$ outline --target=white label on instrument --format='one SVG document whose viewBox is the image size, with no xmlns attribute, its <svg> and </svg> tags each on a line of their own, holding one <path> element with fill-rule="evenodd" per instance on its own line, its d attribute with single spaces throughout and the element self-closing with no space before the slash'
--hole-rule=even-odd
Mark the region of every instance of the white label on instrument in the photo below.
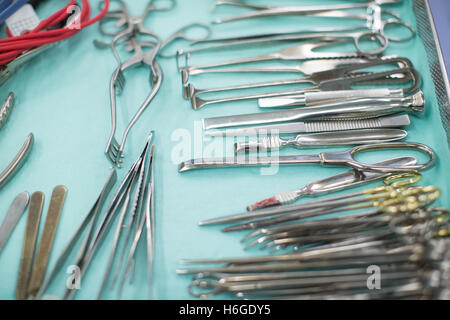
<svg viewBox="0 0 450 320">
<path fill-rule="evenodd" d="M 25 4 L 11 16 L 5 21 L 10 31 L 13 36 L 19 36 L 28 31 L 35 29 L 39 24 L 40 20 L 35 11 L 33 7 L 29 4 Z"/>
</svg>

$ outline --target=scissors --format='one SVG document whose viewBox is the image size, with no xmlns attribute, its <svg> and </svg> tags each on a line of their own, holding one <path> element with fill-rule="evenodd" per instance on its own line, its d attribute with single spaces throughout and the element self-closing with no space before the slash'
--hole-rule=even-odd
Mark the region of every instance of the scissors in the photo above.
<svg viewBox="0 0 450 320">
<path fill-rule="evenodd" d="M 314 155 L 300 155 L 290 156 L 246 158 L 241 157 L 233 158 L 215 158 L 195 159 L 184 162 L 179 166 L 179 173 L 197 169 L 212 168 L 235 167 L 262 166 L 278 165 L 297 164 L 320 164 L 326 166 L 344 166 L 361 171 L 372 172 L 394 173 L 425 170 L 433 166 L 436 160 L 436 156 L 433 150 L 429 147 L 425 145 L 417 143 L 399 142 L 383 143 L 358 146 L 342 152 L 326 152 Z M 410 149 L 419 151 L 425 154 L 429 157 L 429 161 L 423 164 L 408 166 L 400 166 L 396 167 L 392 166 L 379 166 L 371 164 L 365 164 L 356 160 L 354 155 L 367 151 L 393 150 L 391 149 Z"/>
<path fill-rule="evenodd" d="M 362 5 L 367 8 L 367 14 L 354 14 L 343 11 L 325 10 L 324 6 L 314 10 L 302 11 L 306 14 L 315 16 L 328 17 L 335 17 L 347 19 L 361 19 L 367 22 L 363 25 L 353 27 L 337 28 L 319 28 L 308 30 L 292 32 L 287 32 L 242 36 L 227 38 L 208 39 L 191 43 L 196 44 L 207 42 L 224 42 L 224 43 L 200 47 L 190 50 L 189 53 L 222 48 L 226 47 L 256 43 L 279 41 L 305 40 L 323 37 L 329 37 L 336 40 L 341 39 L 353 40 L 355 46 L 358 51 L 370 55 L 375 55 L 384 52 L 388 46 L 390 42 L 407 42 L 415 36 L 415 31 L 412 26 L 402 21 L 399 15 L 393 12 L 381 10 L 379 5 L 373 3 Z M 388 27 L 392 28 L 397 27 L 402 28 L 407 30 L 405 37 L 399 37 L 391 36 L 385 32 Z M 362 43 L 367 41 L 375 42 L 377 49 L 372 50 L 364 50 Z M 287 7 L 287 12 L 297 12 L 291 7 Z M 386 15 L 391 16 L 386 21 L 382 18 Z M 348 5 L 344 5 L 345 8 L 350 8 Z M 218 22 L 225 22 L 225 20 L 219 20 Z M 262 12 L 259 11 L 254 14 Z"/>
<path fill-rule="evenodd" d="M 231 47 L 279 41 L 304 41 L 308 40 L 347 41 L 352 41 L 356 49 L 359 53 L 371 56 L 380 54 L 388 48 L 390 42 L 405 42 L 411 40 L 415 35 L 415 31 L 413 27 L 396 18 L 382 20 L 381 15 L 377 18 L 374 17 L 370 19 L 369 26 L 366 24 L 361 26 L 346 28 L 325 28 L 300 31 L 276 33 L 265 34 L 247 35 L 234 37 L 199 40 L 191 43 L 191 45 L 214 42 L 222 42 L 214 44 L 193 48 L 188 51 L 182 51 L 179 55 L 183 54 L 222 49 Z M 395 37 L 386 33 L 387 28 L 393 28 L 396 26 L 406 28 L 408 31 L 406 37 Z M 372 43 L 375 48 L 370 50 L 364 47 L 370 47 L 367 43 Z"/>
</svg>

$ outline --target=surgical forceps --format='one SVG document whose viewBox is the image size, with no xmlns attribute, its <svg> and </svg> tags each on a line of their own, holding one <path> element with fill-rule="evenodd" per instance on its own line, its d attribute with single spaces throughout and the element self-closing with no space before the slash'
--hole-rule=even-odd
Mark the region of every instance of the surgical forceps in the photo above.
<svg viewBox="0 0 450 320">
<path fill-rule="evenodd" d="M 253 220 L 249 222 L 228 227 L 222 230 L 225 232 L 263 228 L 266 227 L 309 218 L 350 211 L 376 207 L 379 213 L 383 212 L 393 215 L 400 213 L 406 213 L 430 205 L 440 197 L 440 190 L 432 186 L 426 187 L 411 187 L 405 190 L 397 190 L 388 187 L 368 190 L 374 192 L 368 194 L 368 196 L 352 199 L 351 194 L 349 200 L 328 201 L 324 203 L 318 204 L 316 209 L 301 211 L 260 220 Z"/>
<path fill-rule="evenodd" d="M 397 142 L 385 143 L 358 146 L 343 152 L 325 152 L 313 155 L 301 155 L 272 157 L 234 158 L 215 158 L 195 159 L 184 162 L 179 166 L 179 172 L 184 172 L 198 169 L 232 167 L 265 166 L 273 165 L 318 164 L 326 166 L 345 166 L 361 171 L 391 173 L 408 172 L 414 170 L 418 171 L 428 169 L 434 165 L 436 158 L 434 151 L 429 147 L 425 145 L 417 143 Z M 391 150 L 393 149 L 410 149 L 420 151 L 428 156 L 429 160 L 424 164 L 409 166 L 400 166 L 396 167 L 384 166 L 378 166 L 371 164 L 365 164 L 355 160 L 354 155 L 367 151 L 376 151 Z"/>
<path fill-rule="evenodd" d="M 106 182 L 102 190 L 95 203 L 77 230 L 68 243 L 64 248 L 56 261 L 54 266 L 45 279 L 36 296 L 37 299 L 42 298 L 48 288 L 54 281 L 57 275 L 61 270 L 73 251 L 79 239 L 82 238 L 82 243 L 77 252 L 76 263 L 79 264 L 86 252 L 89 244 L 92 239 L 94 229 L 100 213 L 109 194 L 117 179 L 117 174 L 115 169 L 111 169 Z M 81 237 L 85 231 L 85 237 Z"/>
<path fill-rule="evenodd" d="M 390 42 L 405 42 L 411 39 L 415 36 L 415 31 L 412 26 L 403 22 L 398 15 L 390 11 L 381 11 L 380 7 L 371 5 L 368 13 L 357 15 L 342 11 L 324 10 L 310 15 L 315 16 L 327 16 L 351 19 L 359 19 L 366 20 L 366 24 L 353 27 L 339 28 L 319 28 L 307 30 L 262 34 L 248 35 L 225 38 L 208 39 L 191 43 L 194 44 L 209 42 L 223 42 L 218 44 L 214 44 L 192 49 L 184 53 L 190 53 L 209 50 L 221 49 L 236 46 L 278 41 L 293 41 L 310 40 L 324 38 L 331 40 L 352 40 L 358 52 L 368 55 L 376 55 L 386 50 Z M 403 37 L 397 37 L 386 35 L 386 30 L 388 26 L 392 27 L 395 26 L 403 28 L 407 30 L 407 36 Z M 377 43 L 377 49 L 367 50 L 363 49 L 362 43 L 364 40 Z M 383 19 L 382 14 L 387 14 L 393 17 L 386 20 Z"/>
<path fill-rule="evenodd" d="M 344 269 L 321 271 L 276 272 L 264 273 L 246 273 L 238 274 L 216 273 L 198 273 L 193 279 L 188 289 L 191 295 L 198 298 L 209 298 L 227 292 L 233 292 L 238 295 L 244 292 L 248 294 L 255 291 L 268 290 L 266 291 L 294 288 L 310 289 L 314 287 L 319 287 L 323 290 L 328 287 L 336 288 L 343 284 L 348 282 L 355 283 L 355 287 L 365 288 L 367 280 L 367 269 L 362 268 L 350 269 Z M 388 267 L 383 267 L 383 274 L 387 277 L 383 278 L 386 282 L 393 279 L 409 279 L 417 277 L 417 273 L 410 264 L 403 268 L 398 266 Z M 194 292 L 194 288 L 202 289 L 201 293 Z M 212 291 L 205 291 L 210 288 Z"/>
<path fill-rule="evenodd" d="M 218 23 L 222 23 L 242 20 L 255 18 L 287 15 L 310 16 L 338 17 L 349 18 L 359 16 L 345 10 L 361 9 L 365 9 L 369 11 L 376 9 L 381 10 L 381 6 L 387 4 L 393 4 L 402 2 L 404 0 L 375 0 L 365 3 L 344 4 L 334 5 L 310 6 L 292 6 L 280 7 L 255 5 L 234 1 L 217 1 L 219 5 L 224 4 L 244 7 L 256 10 L 256 11 L 232 17 L 220 19 L 213 22 Z M 382 12 L 391 14 L 390 10 Z"/>
<path fill-rule="evenodd" d="M 319 209 L 331 207 L 335 207 L 338 205 L 343 205 L 354 204 L 354 202 L 340 202 L 340 201 L 363 196 L 377 194 L 381 192 L 387 192 L 393 189 L 401 189 L 407 186 L 415 184 L 420 180 L 421 176 L 416 173 L 407 173 L 400 175 L 395 175 L 384 180 L 384 186 L 373 188 L 359 192 L 347 194 L 341 196 L 324 198 L 299 204 L 288 205 L 281 207 L 262 209 L 248 213 L 244 213 L 201 221 L 199 224 L 201 226 L 223 224 L 257 219 L 290 213 L 297 213 L 315 209 Z M 367 172 L 362 173 L 373 178 L 375 173 Z M 416 164 L 417 160 L 407 164 L 407 165 Z M 259 234 L 259 230 L 256 234 L 249 235 L 249 238 Z M 385 161 L 387 165 L 391 160 L 392 162 L 396 159 Z M 274 201 L 268 201 L 273 203 L 276 204 Z"/>
</svg>

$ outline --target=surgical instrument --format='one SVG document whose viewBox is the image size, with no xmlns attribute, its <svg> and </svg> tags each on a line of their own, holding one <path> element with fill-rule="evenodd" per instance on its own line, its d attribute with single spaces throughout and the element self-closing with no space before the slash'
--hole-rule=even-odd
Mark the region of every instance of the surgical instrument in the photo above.
<svg viewBox="0 0 450 320">
<path fill-rule="evenodd" d="M 318 219 L 307 221 L 302 221 L 295 223 L 291 223 L 273 227 L 260 229 L 246 236 L 241 242 L 258 237 L 245 247 L 247 249 L 258 244 L 265 244 L 260 248 L 262 249 L 278 244 L 284 247 L 296 245 L 296 251 L 305 251 L 327 247 L 343 245 L 345 242 L 354 244 L 366 241 L 373 241 L 391 236 L 394 232 L 399 234 L 404 232 L 408 228 L 410 234 L 417 231 L 420 233 L 421 227 L 431 223 L 441 225 L 448 222 L 448 218 L 441 216 L 437 218 L 429 214 L 420 212 L 415 213 L 403 212 L 402 215 L 388 214 L 378 213 L 374 215 L 360 214 L 353 214 L 341 216 L 336 218 Z M 408 204 L 413 203 L 410 199 Z"/>
<path fill-rule="evenodd" d="M 382 240 L 353 245 L 329 249 L 315 250 L 306 252 L 286 254 L 273 256 L 250 257 L 226 259 L 202 260 L 182 260 L 181 264 L 216 264 L 223 263 L 229 266 L 206 269 L 196 269 L 178 270 L 177 274 L 194 274 L 206 272 L 219 272 L 240 273 L 249 272 L 282 271 L 305 269 L 333 267 L 353 265 L 358 266 L 375 264 L 380 261 L 380 265 L 387 265 L 400 262 L 414 262 L 418 260 L 418 255 L 424 258 L 432 258 L 424 253 L 428 251 L 420 244 L 404 245 L 391 249 L 383 248 L 383 244 L 395 243 L 394 240 Z M 440 257 L 437 253 L 434 257 L 438 260 Z M 439 252 L 442 256 L 440 249 Z"/>
<path fill-rule="evenodd" d="M 85 253 L 92 238 L 94 228 L 105 202 L 112 188 L 115 184 L 117 180 L 117 173 L 115 169 L 111 169 L 107 180 L 101 192 L 93 206 L 77 230 L 68 243 L 64 248 L 56 261 L 54 266 L 45 279 L 39 291 L 36 295 L 36 299 L 41 299 L 49 287 L 54 281 L 57 274 L 63 267 L 64 264 L 74 249 L 76 244 L 83 234 L 83 232 L 86 232 L 80 247 L 77 252 L 76 263 L 78 263 Z"/>
<path fill-rule="evenodd" d="M 318 271 L 311 271 L 284 273 L 272 273 L 242 274 L 232 275 L 216 273 L 209 275 L 206 273 L 200 273 L 195 276 L 189 288 L 191 295 L 198 298 L 208 298 L 226 292 L 234 292 L 238 293 L 245 292 L 248 294 L 254 291 L 292 288 L 335 287 L 343 283 L 358 283 L 359 287 L 363 289 L 367 281 L 367 270 L 359 268 L 355 270 L 350 269 L 346 269 L 334 271 L 325 271 L 321 273 Z M 383 278 L 385 286 L 394 279 L 404 279 L 406 280 L 417 277 L 417 272 L 409 268 L 405 271 L 398 267 L 391 271 L 387 267 L 382 269 L 385 276 Z M 193 292 L 195 287 L 203 289 L 210 289 L 213 291 L 199 293 Z"/>
<path fill-rule="evenodd" d="M 51 198 L 47 214 L 44 228 L 37 252 L 35 262 L 32 271 L 28 288 L 28 296 L 34 297 L 38 292 L 42 284 L 50 257 L 59 221 L 67 191 L 67 188 L 63 186 L 58 186 L 54 188 Z"/>
<path fill-rule="evenodd" d="M 413 65 L 408 59 L 395 57 L 393 58 L 375 59 L 362 63 L 346 63 L 341 65 L 331 64 L 334 67 L 320 72 L 311 72 L 308 76 L 299 78 L 290 79 L 266 82 L 241 85 L 220 88 L 202 89 L 204 90 L 196 89 L 191 83 L 185 87 L 185 98 L 191 98 L 195 97 L 199 94 L 216 92 L 265 87 L 297 84 L 308 83 L 315 85 L 319 85 L 323 82 L 329 80 L 338 79 L 346 77 L 354 77 L 369 74 L 369 72 L 361 73 L 364 69 L 376 66 L 382 66 L 393 65 L 397 67 L 399 66 L 403 68 L 407 67 L 412 69 Z M 386 77 L 386 82 L 393 81 L 401 81 L 401 83 L 408 83 L 411 79 L 405 76 L 405 79 L 399 78 L 393 79 L 389 77 L 391 74 L 382 75 Z M 375 91 L 370 93 L 371 96 L 384 95 Z M 385 83 L 381 79 L 374 78 L 376 83 Z M 345 96 L 352 97 L 350 91 L 345 93 Z M 312 88 L 306 88 L 305 90 L 317 89 L 314 87 Z M 382 92 L 388 91 L 385 88 Z M 396 76 L 404 72 L 399 72 Z M 325 63 L 325 65 L 329 65 L 329 63 Z M 405 75 L 409 75 L 407 71 Z M 359 92 L 359 96 L 363 93 Z M 370 96 L 368 92 L 366 96 Z M 360 73 L 355 72 L 360 70 Z"/>
<path fill-rule="evenodd" d="M 327 248 L 323 246 L 307 249 L 303 252 L 286 254 L 269 257 L 252 257 L 248 258 L 184 261 L 180 261 L 185 264 L 213 264 L 224 263 L 226 266 L 203 269 L 183 269 L 177 270 L 177 274 L 198 274 L 194 278 L 189 290 L 193 295 L 205 298 L 224 292 L 231 291 L 237 293 L 237 297 L 252 296 L 252 290 L 256 296 L 284 296 L 336 291 L 335 283 L 341 283 L 340 290 L 353 290 L 357 288 L 366 289 L 367 274 L 363 279 L 357 279 L 358 274 L 366 272 L 365 266 L 376 265 L 387 274 L 394 272 L 404 272 L 405 280 L 415 278 L 422 279 L 426 275 L 424 265 L 433 264 L 438 266 L 436 271 L 441 269 L 441 264 L 448 260 L 448 238 L 448 211 L 427 207 L 428 218 L 417 211 L 417 217 L 403 217 L 394 223 L 387 225 L 388 229 L 379 233 L 381 235 L 391 233 L 396 237 L 390 240 L 370 240 L 365 242 L 352 244 L 343 244 Z M 200 289 L 211 289 L 211 291 L 203 291 L 198 295 L 192 291 L 194 287 Z M 344 225 L 350 223 L 349 227 L 358 220 L 347 219 Z M 388 280 L 399 280 L 404 277 L 388 276 Z M 403 239 L 410 236 L 409 244 L 405 245 Z M 432 237 L 427 243 L 422 242 L 428 235 Z M 235 291 L 231 289 L 235 285 L 241 289 Z M 434 224 L 428 224 L 426 220 L 433 220 Z M 438 216 L 432 216 L 434 211 L 439 212 Z M 389 221 L 390 217 L 385 215 L 385 222 Z M 324 234 L 324 239 L 329 238 L 328 234 Z M 389 286 L 400 284 L 396 281 Z M 308 223 L 321 223 L 320 221 L 313 221 Z M 365 219 L 359 222 L 365 225 Z M 322 223 L 325 228 L 327 220 Z M 403 229 L 396 226 L 400 227 L 406 222 Z M 329 267 L 333 268 L 326 270 L 322 269 Z M 333 218 L 338 222 L 340 218 Z M 292 230 L 297 226 L 292 225 Z M 439 280 L 436 285 L 440 286 Z M 435 277 L 439 274 L 433 273 Z M 359 285 L 355 283 L 361 281 Z"/>
<path fill-rule="evenodd" d="M 228 216 L 216 218 L 200 222 L 199 225 L 202 226 L 219 224 L 223 224 L 242 221 L 251 220 L 285 214 L 305 211 L 315 209 L 334 207 L 338 204 L 348 204 L 348 202 L 338 203 L 339 201 L 370 194 L 376 194 L 380 192 L 386 192 L 390 188 L 397 189 L 402 188 L 408 185 L 412 185 L 420 180 L 420 175 L 417 174 L 405 173 L 400 180 L 397 180 L 399 176 L 397 175 L 386 179 L 385 186 L 366 190 L 362 192 L 357 192 L 335 197 L 323 198 L 319 201 L 315 200 L 299 204 L 286 205 L 281 207 L 262 209 L 248 213 L 244 213 Z M 375 173 L 367 172 L 362 173 L 368 177 L 373 177 Z M 387 160 L 389 161 L 398 161 L 403 158 L 398 159 Z M 358 171 L 355 171 L 355 175 L 362 174 Z M 407 165 L 415 164 L 417 160 L 409 164 Z M 348 173 L 343 173 L 342 176 Z"/>
<path fill-rule="evenodd" d="M 41 192 L 35 192 L 31 197 L 25 235 L 22 248 L 22 253 L 20 261 L 19 273 L 15 295 L 17 300 L 25 300 L 28 295 L 27 291 L 32 270 L 33 261 L 35 250 L 39 229 L 42 210 L 44 202 L 44 194 Z"/>
<path fill-rule="evenodd" d="M 6 123 L 14 107 L 15 97 L 13 93 L 11 92 L 3 104 L 0 108 L 0 131 L 2 128 Z"/>
<path fill-rule="evenodd" d="M 196 68 L 204 68 L 202 69 L 221 67 L 239 64 L 277 60 L 301 60 L 320 59 L 357 58 L 364 58 L 368 56 L 361 52 L 318 52 L 313 50 L 340 43 L 342 41 L 330 40 L 326 41 L 328 38 L 324 38 L 322 42 L 311 43 L 307 43 L 287 48 L 280 51 L 264 55 L 245 58 L 221 62 L 199 66 Z"/>
<path fill-rule="evenodd" d="M 234 5 L 243 6 L 250 8 L 257 9 L 256 11 L 233 17 L 214 20 L 215 23 L 222 23 L 247 19 L 263 17 L 268 17 L 276 15 L 295 15 L 302 16 L 313 15 L 337 17 L 355 17 L 354 14 L 346 12 L 345 10 L 360 9 L 365 9 L 371 11 L 380 10 L 380 5 L 400 3 L 403 0 L 377 0 L 366 3 L 330 5 L 314 6 L 288 6 L 284 7 L 254 6 L 250 4 L 245 4 L 229 1 L 224 3 Z"/>
<path fill-rule="evenodd" d="M 113 74 L 110 81 L 110 94 L 111 104 L 112 126 L 111 134 L 107 146 L 105 153 L 112 163 L 121 168 L 121 164 L 125 145 L 129 133 L 131 129 L 145 110 L 149 105 L 156 95 L 161 87 L 163 75 L 160 66 L 155 60 L 155 56 L 158 50 L 159 45 L 148 53 L 146 53 L 142 50 L 143 44 L 139 43 L 137 39 L 131 39 L 130 43 L 135 53 L 127 62 L 122 63 L 115 48 L 115 44 L 118 39 L 117 37 L 113 40 L 112 49 L 119 65 Z M 120 84 L 121 74 L 123 71 L 137 64 L 143 64 L 152 69 L 154 69 L 151 74 L 153 78 L 153 85 L 151 91 L 125 130 L 121 143 L 119 144 L 115 138 L 116 124 L 116 86 Z"/>
<path fill-rule="evenodd" d="M 370 55 L 380 54 L 387 48 L 390 42 L 405 42 L 411 40 L 415 35 L 415 31 L 412 26 L 402 21 L 400 16 L 391 11 L 383 11 L 377 6 L 372 5 L 366 13 L 356 14 L 343 11 L 329 10 L 323 10 L 319 13 L 310 14 L 310 16 L 319 17 L 332 17 L 352 20 L 356 19 L 364 21 L 364 24 L 360 25 L 344 27 L 316 28 L 298 31 L 277 32 L 230 37 L 210 39 L 192 42 L 191 45 L 195 45 L 201 43 L 219 43 L 191 49 L 179 53 L 188 54 L 196 52 L 211 50 L 224 49 L 237 46 L 253 44 L 259 44 L 280 41 L 297 41 L 318 39 L 337 40 L 352 40 L 358 52 Z M 393 30 L 394 26 L 400 29 L 406 30 L 406 36 L 401 37 L 391 36 L 386 33 L 388 27 Z M 375 42 L 378 48 L 373 50 L 364 50 L 361 45 L 363 41 Z M 390 16 L 385 21 L 385 16 Z M 393 34 L 398 34 L 398 31 Z"/>
<path fill-rule="evenodd" d="M 0 72 L 0 86 L 3 86 L 11 77 L 13 75 L 27 62 L 51 48 L 54 44 L 50 44 L 43 46 L 32 49 L 25 52 L 20 55 L 12 61 L 6 65 L 1 67 Z"/>
<path fill-rule="evenodd" d="M 129 208 L 131 194 L 131 190 L 132 184 L 128 185 L 126 190 L 124 203 L 119 215 L 119 218 L 114 236 L 113 243 L 111 247 L 111 252 L 109 257 L 107 266 L 97 298 L 100 299 L 105 288 L 114 260 L 117 249 L 118 243 L 120 239 L 121 232 L 125 225 L 124 220 Z M 127 228 L 130 234 L 131 227 L 129 224 Z M 124 253 L 125 246 L 123 251 Z M 122 261 L 122 256 L 121 259 Z"/>
<path fill-rule="evenodd" d="M 34 134 L 30 133 L 18 153 L 14 158 L 2 172 L 0 172 L 0 189 L 14 176 L 23 164 L 27 158 L 33 146 L 34 142 Z M 11 113 L 15 103 L 15 95 L 11 92 L 3 104 L 0 108 L 0 130 L 4 127 Z"/>
<path fill-rule="evenodd" d="M 167 0 L 163 1 L 153 0 L 149 0 L 144 10 L 140 16 L 132 16 L 129 11 L 127 7 L 125 2 L 121 0 L 113 0 L 120 5 L 120 9 L 109 11 L 101 21 L 100 19 L 99 28 L 100 32 L 104 35 L 116 36 L 123 32 L 127 29 L 130 28 L 139 32 L 148 31 L 144 26 L 144 22 L 151 12 L 155 11 L 169 11 L 173 9 L 176 4 L 176 0 Z M 115 21 L 114 25 L 118 28 L 115 30 L 111 31 L 104 29 L 104 24 L 110 21 Z M 163 2 L 164 4 L 160 6 L 156 2 Z"/>
<path fill-rule="evenodd" d="M 261 157 L 244 159 L 240 158 L 215 158 L 195 159 L 184 162 L 179 166 L 179 172 L 184 172 L 199 169 L 229 167 L 240 167 L 255 166 L 307 164 L 320 164 L 326 166 L 345 166 L 362 171 L 394 173 L 416 170 L 424 170 L 433 166 L 437 157 L 431 148 L 425 145 L 417 143 L 399 142 L 393 142 L 391 143 L 383 143 L 358 146 L 343 152 L 325 152 L 314 155 L 301 155 L 270 157 Z M 369 151 L 391 150 L 393 149 L 410 149 L 422 152 L 428 156 L 429 160 L 424 164 L 409 166 L 400 166 L 396 167 L 384 166 L 376 166 L 372 164 L 364 164 L 354 159 L 355 155 L 362 152 Z"/>
<path fill-rule="evenodd" d="M 18 153 L 6 168 L 4 171 L 0 172 L 0 189 L 14 176 L 24 163 L 31 151 L 34 143 L 34 134 L 30 133 Z"/>
<path fill-rule="evenodd" d="M 390 76 L 399 74 L 407 76 L 407 81 L 412 83 L 408 89 L 403 89 L 403 93 L 416 92 L 420 86 L 421 81 L 416 71 L 409 68 L 399 68 L 399 69 L 345 77 L 340 77 L 332 79 L 326 79 L 322 80 L 316 85 L 305 88 L 274 92 L 262 93 L 228 97 L 206 100 L 199 97 L 193 91 L 191 101 L 192 108 L 196 110 L 207 105 L 228 102 L 256 99 L 260 99 L 260 105 L 264 106 L 261 99 L 266 98 L 277 98 L 285 96 L 288 98 L 293 95 L 298 96 L 313 91 L 328 91 L 351 90 L 353 85 L 364 84 L 368 81 L 383 83 L 384 80 L 388 83 L 394 81 L 399 83 L 398 79 L 389 79 Z M 382 92 L 398 98 L 402 91 L 388 89 Z M 370 92 L 366 94 L 372 96 L 380 91 Z M 329 93 L 329 98 L 336 94 L 339 98 L 339 93 Z M 319 93 L 314 99 L 322 99 Z M 293 81 L 286 81 L 286 83 L 302 80 L 298 79 Z M 355 93 L 356 94 L 363 95 L 362 91 Z M 404 78 L 399 82 L 404 83 Z M 304 103 L 306 98 L 301 101 Z M 213 89 L 208 91 L 215 91 Z"/>
<path fill-rule="evenodd" d="M 114 284 L 121 269 L 123 257 L 124 256 L 128 241 L 131 235 L 133 225 L 136 223 L 136 218 L 139 219 L 141 210 L 143 203 L 144 192 L 143 188 L 148 172 L 146 165 L 149 155 L 150 146 L 153 138 L 153 131 L 149 136 L 146 144 L 141 154 L 140 159 L 142 159 L 139 164 L 136 171 L 130 181 L 133 182 L 136 177 L 137 179 L 137 184 L 132 206 L 132 210 L 126 227 L 127 231 L 125 242 L 119 260 L 117 270 L 114 276 Z M 133 184 L 134 183 L 130 183 L 124 193 L 124 203 L 119 215 L 119 220 L 117 224 L 107 266 L 105 272 L 100 289 L 97 296 L 100 299 L 105 289 L 116 256 L 118 244 L 121 236 L 122 230 L 124 227 L 126 215 L 128 211 L 131 198 L 131 193 Z"/>
<path fill-rule="evenodd" d="M 403 191 L 394 191 L 390 190 L 383 192 L 376 192 L 365 197 L 347 200 L 347 199 L 335 201 L 331 201 L 323 203 L 321 208 L 310 210 L 295 212 L 294 213 L 245 223 L 225 228 L 223 231 L 228 232 L 254 229 L 300 220 L 307 218 L 322 216 L 337 213 L 341 213 L 347 211 L 358 210 L 367 208 L 378 207 L 378 212 L 383 212 L 391 214 L 400 213 L 397 211 L 412 211 L 431 204 L 440 197 L 440 190 L 432 186 L 427 187 L 411 187 Z"/>
<path fill-rule="evenodd" d="M 365 129 L 388 128 L 398 128 L 410 125 L 410 120 L 408 114 L 402 114 L 404 115 L 381 117 L 376 119 L 358 120 L 334 121 L 293 122 L 289 123 L 284 123 L 273 125 L 257 126 L 239 129 L 215 130 L 205 131 L 204 136 L 239 136 L 274 135 L 285 134 L 306 133 L 342 131 L 347 131 Z"/>
<path fill-rule="evenodd" d="M 147 196 L 145 209 L 146 233 L 147 254 L 148 272 L 149 293 L 149 297 L 152 298 L 153 277 L 154 267 L 155 245 L 155 232 L 156 228 L 155 226 L 156 222 L 155 209 L 155 177 L 154 166 L 152 163 L 151 168 L 151 180 L 147 187 Z"/>
<path fill-rule="evenodd" d="M 237 73 L 235 74 L 244 73 L 244 74 L 251 73 L 298 73 L 304 75 L 310 75 L 316 72 L 320 72 L 337 68 L 352 64 L 369 62 L 369 59 L 359 58 L 353 59 L 349 58 L 347 59 L 322 59 L 302 61 L 299 65 L 293 66 L 268 66 L 241 68 L 211 68 L 191 67 L 187 66 L 188 62 L 186 62 L 186 67 L 179 67 L 183 86 L 188 83 L 190 76 L 213 73 Z"/>
<path fill-rule="evenodd" d="M 29 202 L 29 195 L 27 192 L 23 192 L 16 197 L 12 203 L 0 227 L 0 253 L 1 253 L 12 233 L 18 222 L 24 213 Z"/>
<path fill-rule="evenodd" d="M 256 152 L 270 150 L 279 150 L 289 146 L 298 148 L 307 147 L 332 146 L 337 145 L 351 145 L 366 144 L 384 142 L 391 142 L 404 139 L 408 134 L 406 131 L 398 129 L 367 129 L 363 130 L 358 130 L 338 132 L 328 133 L 318 133 L 298 135 L 295 137 L 288 139 L 284 139 L 278 136 L 266 137 L 257 141 L 239 142 L 235 143 L 235 153 L 239 153 Z"/>
<path fill-rule="evenodd" d="M 120 283 L 118 296 L 121 297 L 125 282 L 127 277 L 135 266 L 135 258 L 136 250 L 144 230 L 144 226 L 147 226 L 146 230 L 151 232 L 147 239 L 147 243 L 150 247 L 147 248 L 147 262 L 149 263 L 147 267 L 149 289 L 149 293 L 151 293 L 152 285 L 153 256 L 154 244 L 153 234 L 154 234 L 154 212 L 150 212 L 154 207 L 154 203 L 147 203 L 145 205 L 145 213 L 141 217 L 137 217 L 135 232 L 131 243 L 122 278 Z M 145 178 L 142 192 L 143 196 L 147 193 L 146 201 L 153 201 L 153 194 L 154 190 L 153 183 L 149 181 L 150 177 L 153 180 L 154 146 L 153 144 L 148 152 L 149 156 L 148 162 L 143 164 L 146 168 L 146 176 Z M 140 206 L 138 213 L 143 209 Z M 147 217 L 153 220 L 147 221 Z"/>
<path fill-rule="evenodd" d="M 247 207 L 248 211 L 252 211 L 273 206 L 284 205 L 292 202 L 304 196 L 315 196 L 340 190 L 345 188 L 354 187 L 377 180 L 385 178 L 389 176 L 388 174 L 384 174 L 368 172 L 362 172 L 354 170 L 350 170 L 350 171 L 310 183 L 301 189 L 293 191 L 288 191 L 280 193 L 264 200 L 258 202 Z M 403 158 L 399 158 L 386 161 L 383 163 L 378 163 L 375 165 L 413 165 L 417 163 L 417 159 L 410 157 Z"/>
<path fill-rule="evenodd" d="M 86 246 L 79 253 L 76 264 L 80 269 L 80 276 L 83 276 L 86 272 L 96 252 L 104 238 L 112 223 L 113 219 L 116 215 L 119 208 L 124 199 L 124 193 L 127 189 L 129 184 L 131 184 L 134 176 L 143 158 L 139 157 L 130 169 L 118 188 L 107 208 L 100 222 L 94 231 L 94 225 L 92 225 L 91 233 L 85 236 L 85 240 Z M 77 290 L 67 288 L 64 293 L 63 299 L 68 300 L 73 299 L 77 292 Z"/>
<path fill-rule="evenodd" d="M 374 118 L 399 113 L 423 113 L 425 106 L 425 100 L 422 91 L 404 98 L 376 98 L 377 103 L 371 104 L 371 99 L 359 101 L 341 101 L 304 108 L 299 108 L 270 112 L 229 116 L 203 119 L 204 130 L 241 126 L 278 123 L 305 120 L 357 120 Z"/>
</svg>

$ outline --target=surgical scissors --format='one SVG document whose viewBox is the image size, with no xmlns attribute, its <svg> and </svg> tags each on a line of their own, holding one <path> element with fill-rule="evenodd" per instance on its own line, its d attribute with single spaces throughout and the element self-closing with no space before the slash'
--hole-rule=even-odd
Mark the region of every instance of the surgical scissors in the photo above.
<svg viewBox="0 0 450 320">
<path fill-rule="evenodd" d="M 418 171 L 428 169 L 434 165 L 436 158 L 434 151 L 429 147 L 425 145 L 417 143 L 397 142 L 391 143 L 384 143 L 359 146 L 340 152 L 325 152 L 313 155 L 300 155 L 272 157 L 254 157 L 246 159 L 241 157 L 233 158 L 215 158 L 195 159 L 184 162 L 179 166 L 179 172 L 184 172 L 197 169 L 212 168 L 235 167 L 260 166 L 298 164 L 319 164 L 327 166 L 346 166 L 361 171 L 390 173 L 407 172 L 414 170 Z M 355 155 L 366 151 L 376 151 L 391 150 L 394 149 L 410 149 L 419 151 L 427 155 L 429 159 L 427 163 L 417 165 L 392 167 L 386 166 L 378 166 L 371 164 L 364 164 L 354 159 Z"/>
</svg>

